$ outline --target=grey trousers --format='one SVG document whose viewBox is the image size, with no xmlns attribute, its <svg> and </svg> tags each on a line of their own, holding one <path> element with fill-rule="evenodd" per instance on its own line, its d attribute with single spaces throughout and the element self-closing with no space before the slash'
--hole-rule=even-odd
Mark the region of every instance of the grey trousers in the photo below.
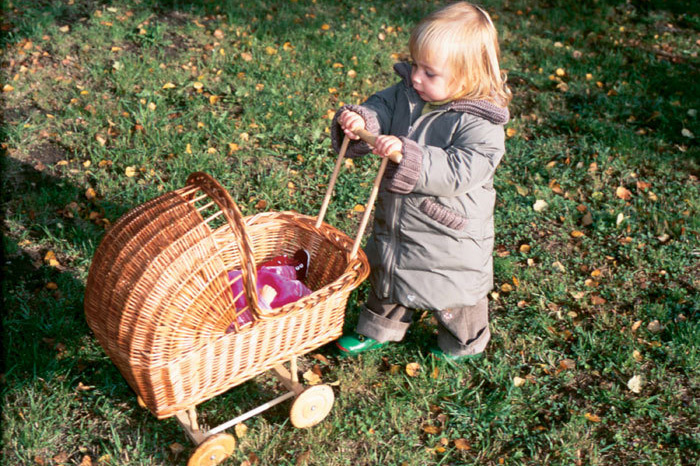
<svg viewBox="0 0 700 466">
<path fill-rule="evenodd" d="M 488 298 L 484 297 L 474 305 L 434 312 L 438 323 L 438 345 L 443 352 L 453 355 L 471 355 L 483 352 L 491 336 L 488 324 Z M 356 331 L 361 334 L 381 342 L 388 341 L 402 341 L 412 321 L 413 309 L 407 308 L 401 305 L 377 298 L 372 289 L 369 294 L 367 302 L 361 311 Z"/>
</svg>

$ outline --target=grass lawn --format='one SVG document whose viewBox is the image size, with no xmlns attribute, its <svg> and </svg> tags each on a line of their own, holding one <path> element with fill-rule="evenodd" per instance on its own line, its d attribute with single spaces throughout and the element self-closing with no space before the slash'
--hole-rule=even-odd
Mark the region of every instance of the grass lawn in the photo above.
<svg viewBox="0 0 700 466">
<path fill-rule="evenodd" d="M 700 332 L 698 310 L 700 306 L 700 121 L 700 13 L 695 1 L 631 0 L 484 0 L 501 34 L 502 58 L 514 94 L 505 158 L 497 173 L 495 288 L 490 295 L 492 340 L 486 358 L 456 367 L 432 360 L 427 351 L 436 329 L 432 314 L 419 312 L 406 341 L 354 360 L 338 359 L 329 344 L 300 359 L 300 373 L 314 369 L 333 389 L 337 400 L 329 417 L 310 430 L 292 428 L 287 402 L 233 429 L 239 444 L 228 465 L 460 465 L 464 464 L 693 465 L 700 463 Z M 290 210 L 316 215 L 334 162 L 328 131 L 331 116 L 342 103 L 357 103 L 395 81 L 391 64 L 406 57 L 408 33 L 417 21 L 444 1 L 174 1 L 2 0 L 2 270 L 1 463 L 8 465 L 185 465 L 194 448 L 174 419 L 159 420 L 138 406 L 135 395 L 89 330 L 82 310 L 86 279 L 94 251 L 110 225 L 131 208 L 182 185 L 190 172 L 207 171 L 226 187 L 245 214 Z M 365 157 L 343 170 L 326 221 L 352 235 L 379 162 Z M 205 424 L 217 425 L 281 393 L 275 379 L 265 374 L 197 407 Z M 351 296 L 345 326 L 352 329 L 368 288 L 365 283 Z"/>
</svg>

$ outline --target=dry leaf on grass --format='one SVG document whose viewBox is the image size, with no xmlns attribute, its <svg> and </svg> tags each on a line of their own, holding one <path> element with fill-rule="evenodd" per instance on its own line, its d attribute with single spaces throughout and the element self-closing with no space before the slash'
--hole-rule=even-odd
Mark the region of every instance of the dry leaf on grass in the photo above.
<svg viewBox="0 0 700 466">
<path fill-rule="evenodd" d="M 411 377 L 416 377 L 420 371 L 422 369 L 421 368 L 420 364 L 414 362 L 406 365 L 405 372 Z"/>
</svg>

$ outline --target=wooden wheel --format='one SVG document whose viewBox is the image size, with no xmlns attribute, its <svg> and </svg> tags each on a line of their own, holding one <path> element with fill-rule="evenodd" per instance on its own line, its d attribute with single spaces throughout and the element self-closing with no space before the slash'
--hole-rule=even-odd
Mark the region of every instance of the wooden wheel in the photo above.
<svg viewBox="0 0 700 466">
<path fill-rule="evenodd" d="M 186 465 L 191 466 L 216 466 L 232 454 L 235 448 L 236 444 L 235 438 L 231 435 L 222 433 L 214 435 L 208 438 L 198 446 Z"/>
<path fill-rule="evenodd" d="M 329 413 L 334 402 L 334 394 L 332 388 L 327 385 L 316 385 L 307 389 L 297 397 L 292 405 L 290 415 L 290 419 L 293 425 L 298 428 L 306 428 L 314 426 L 323 420 Z"/>
</svg>

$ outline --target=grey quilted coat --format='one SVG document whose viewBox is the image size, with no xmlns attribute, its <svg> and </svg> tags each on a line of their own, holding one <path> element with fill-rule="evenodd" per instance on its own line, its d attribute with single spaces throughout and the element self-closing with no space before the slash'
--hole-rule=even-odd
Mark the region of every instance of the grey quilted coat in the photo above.
<svg viewBox="0 0 700 466">
<path fill-rule="evenodd" d="M 340 109 L 333 122 L 331 135 L 337 151 L 344 134 L 337 122 L 338 114 L 345 108 L 358 112 L 364 119 L 367 129 L 375 134 L 390 134 L 400 137 L 404 143 L 403 158 L 400 164 L 390 162 L 381 185 L 375 212 L 373 233 L 365 249 L 371 265 L 370 280 L 378 297 L 412 308 L 440 310 L 473 305 L 493 288 L 492 254 L 494 241 L 493 215 L 496 196 L 493 184 L 494 172 L 504 154 L 504 125 L 509 119 L 508 110 L 485 101 L 454 101 L 422 115 L 424 103 L 410 84 L 410 64 L 400 63 L 394 66 L 402 80 L 395 85 L 375 94 L 360 106 L 350 105 Z M 371 150 L 363 141 L 352 141 L 348 151 L 349 156 L 363 155 Z"/>
</svg>

